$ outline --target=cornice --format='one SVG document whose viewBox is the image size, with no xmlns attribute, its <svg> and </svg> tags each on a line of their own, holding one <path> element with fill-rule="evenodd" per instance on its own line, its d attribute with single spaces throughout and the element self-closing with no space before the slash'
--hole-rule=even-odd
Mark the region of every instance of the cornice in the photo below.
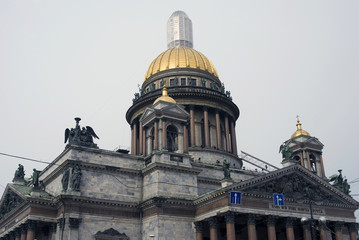
<svg viewBox="0 0 359 240">
<path fill-rule="evenodd" d="M 180 172 L 189 173 L 198 174 L 202 171 L 191 167 L 180 166 L 172 164 L 160 163 L 156 162 L 151 164 L 150 164 L 145 168 L 142 170 L 142 174 L 145 175 L 152 173 L 154 171 L 159 170 L 163 170 Z"/>
</svg>

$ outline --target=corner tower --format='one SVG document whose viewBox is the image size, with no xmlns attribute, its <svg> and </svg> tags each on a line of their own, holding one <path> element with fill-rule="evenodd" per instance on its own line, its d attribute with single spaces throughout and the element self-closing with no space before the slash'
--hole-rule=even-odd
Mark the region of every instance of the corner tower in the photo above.
<svg viewBox="0 0 359 240">
<path fill-rule="evenodd" d="M 232 100 L 230 92 L 225 90 L 224 84 L 220 80 L 216 69 L 210 60 L 202 53 L 192 48 L 192 37 L 185 39 L 179 38 L 178 42 L 168 49 L 160 54 L 151 63 L 147 71 L 139 93 L 134 94 L 133 104 L 126 113 L 126 118 L 131 127 L 131 154 L 146 156 L 157 151 L 170 149 L 157 143 L 147 144 L 155 137 L 150 134 L 156 132 L 163 135 L 171 125 L 171 119 L 163 119 L 152 125 L 160 128 L 153 131 L 147 128 L 152 126 L 144 126 L 140 120 L 145 110 L 151 107 L 156 99 L 161 96 L 162 88 L 166 86 L 168 95 L 189 114 L 189 118 L 185 125 L 183 134 L 184 144 L 184 154 L 190 154 L 192 159 L 213 164 L 218 160 L 225 158 L 239 168 L 243 165 L 237 154 L 237 143 L 235 131 L 236 121 L 239 116 L 240 112 L 237 106 Z M 180 13 L 188 18 L 184 12 L 177 11 L 171 16 L 169 21 Z M 162 120 L 166 120 L 166 124 L 162 124 Z M 189 31 L 192 32 L 192 26 Z M 162 143 L 166 142 L 165 138 Z M 183 31 L 187 31 L 185 27 Z"/>
<path fill-rule="evenodd" d="M 299 164 L 310 171 L 321 177 L 325 178 L 325 172 L 323 162 L 322 154 L 322 150 L 324 146 L 316 137 L 312 137 L 308 132 L 302 129 L 302 125 L 299 120 L 299 116 L 297 116 L 297 123 L 296 125 L 297 129 L 291 136 L 291 138 L 284 143 L 287 147 L 288 146 L 292 153 L 292 158 L 295 163 Z M 288 163 L 284 159 L 282 163 L 285 167 Z"/>
</svg>

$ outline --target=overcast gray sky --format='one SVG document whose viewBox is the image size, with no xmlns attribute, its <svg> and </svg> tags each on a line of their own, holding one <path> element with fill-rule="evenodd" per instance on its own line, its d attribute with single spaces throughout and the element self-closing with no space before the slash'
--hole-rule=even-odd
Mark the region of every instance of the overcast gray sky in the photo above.
<svg viewBox="0 0 359 240">
<path fill-rule="evenodd" d="M 137 85 L 142 83 L 147 69 L 152 60 L 166 49 L 166 22 L 175 10 L 184 10 L 193 22 L 194 48 L 207 56 L 216 67 L 221 80 L 242 112 L 237 124 L 238 148 L 280 167 L 281 156 L 278 152 L 279 147 L 296 129 L 296 114 L 300 115 L 303 129 L 319 139 L 325 146 L 323 152 L 326 173 L 328 177 L 341 168 L 349 181 L 358 178 L 359 96 L 359 0 L 311 0 L 291 1 L 285 0 L 237 1 L 119 1 L 115 0 L 95 1 L 0 0 L 0 135 L 0 152 L 51 162 L 64 150 L 64 129 L 75 125 L 74 117 L 82 117 L 82 126 L 91 125 L 101 139 L 96 142 L 100 148 L 112 150 L 119 146 L 130 147 L 130 129 L 125 119 L 125 113 L 132 103 L 133 94 L 138 91 Z M 26 176 L 30 176 L 33 168 L 42 169 L 47 165 L 1 156 L 0 187 L 1 193 L 12 178 L 19 162 L 25 166 Z M 359 184 L 353 184 L 352 193 L 359 194 Z"/>
</svg>

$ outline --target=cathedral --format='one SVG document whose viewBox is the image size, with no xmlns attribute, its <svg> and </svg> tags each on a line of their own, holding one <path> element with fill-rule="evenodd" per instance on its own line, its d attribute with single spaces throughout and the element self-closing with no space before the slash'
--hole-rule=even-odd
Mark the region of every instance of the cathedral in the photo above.
<svg viewBox="0 0 359 240">
<path fill-rule="evenodd" d="M 214 65 L 204 54 L 193 48 L 192 22 L 183 11 L 175 11 L 169 19 L 167 26 L 168 49 L 157 56 L 149 66 L 140 90 L 135 96 L 126 114 L 126 119 L 131 129 L 131 151 L 120 149 L 113 151 L 100 149 L 94 141 L 98 137 L 91 127 L 81 127 L 81 118 L 75 118 L 74 127 L 65 131 L 66 147 L 62 153 L 40 172 L 34 169 L 31 180 L 24 178 L 24 169 L 20 163 L 12 183 L 8 184 L 0 202 L 0 240 L 77 240 L 223 240 L 250 239 L 288 240 L 301 239 L 310 240 L 357 239 L 357 225 L 354 213 L 359 205 L 350 195 L 349 186 L 340 173 L 329 178 L 325 173 L 325 161 L 322 157 L 323 143 L 303 129 L 298 117 L 291 136 L 280 148 L 283 156 L 281 169 L 268 164 L 260 171 L 251 171 L 243 167 L 244 159 L 238 156 L 236 129 L 240 111 L 222 82 Z"/>
</svg>

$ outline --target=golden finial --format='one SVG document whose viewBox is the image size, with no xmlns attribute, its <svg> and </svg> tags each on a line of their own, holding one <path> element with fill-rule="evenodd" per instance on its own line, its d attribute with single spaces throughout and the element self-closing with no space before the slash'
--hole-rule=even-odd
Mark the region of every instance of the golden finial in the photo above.
<svg viewBox="0 0 359 240">
<path fill-rule="evenodd" d="M 154 101 L 153 105 L 160 101 L 175 103 L 177 102 L 172 98 L 169 96 L 168 95 L 167 89 L 165 85 L 164 84 L 162 91 L 162 96 L 161 96 Z"/>
<path fill-rule="evenodd" d="M 297 125 L 297 130 L 301 130 L 301 124 L 299 119 L 299 115 L 297 115 L 296 118 L 297 118 L 297 122 L 296 127 Z"/>
<path fill-rule="evenodd" d="M 166 85 L 164 84 L 162 91 L 162 96 L 168 96 Z"/>
</svg>

